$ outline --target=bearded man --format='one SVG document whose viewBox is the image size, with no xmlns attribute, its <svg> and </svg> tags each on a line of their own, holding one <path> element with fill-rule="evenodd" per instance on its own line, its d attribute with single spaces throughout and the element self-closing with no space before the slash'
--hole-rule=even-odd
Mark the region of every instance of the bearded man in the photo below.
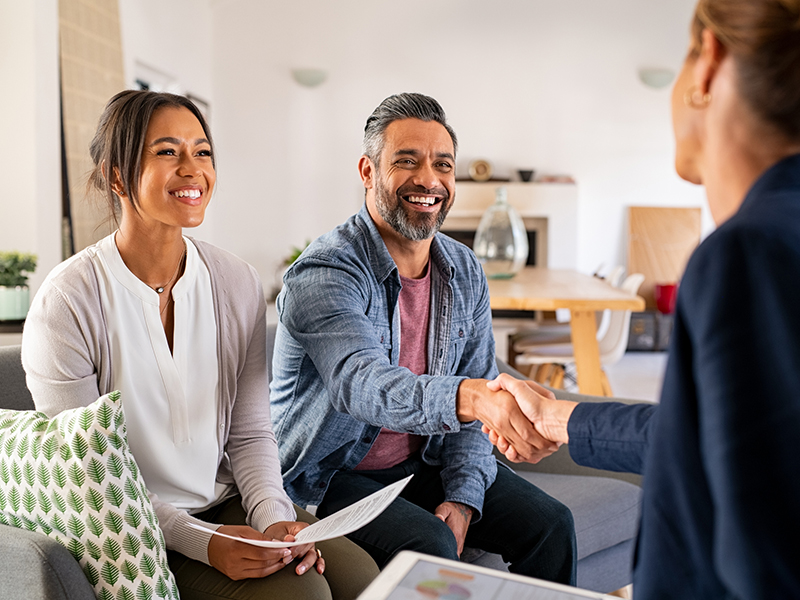
<svg viewBox="0 0 800 600">
<path fill-rule="evenodd" d="M 413 477 L 399 498 L 371 523 L 347 537 L 370 553 L 381 568 L 400 550 L 412 550 L 457 560 L 465 545 L 501 554 L 512 572 L 574 585 L 576 558 L 574 526 L 569 509 L 497 462 L 480 422 L 499 432 L 534 462 L 557 447 L 538 436 L 509 393 L 490 391 L 485 382 L 497 375 L 488 290 L 482 268 L 469 248 L 437 232 L 454 201 L 456 138 L 436 100 L 419 94 L 400 94 L 385 99 L 367 120 L 359 170 L 366 192 L 365 206 L 348 221 L 313 242 L 287 272 L 278 302 L 279 323 L 276 335 L 271 392 L 273 422 L 279 444 L 285 489 L 298 505 L 317 505 L 317 516 L 324 517 L 412 473 Z"/>
</svg>

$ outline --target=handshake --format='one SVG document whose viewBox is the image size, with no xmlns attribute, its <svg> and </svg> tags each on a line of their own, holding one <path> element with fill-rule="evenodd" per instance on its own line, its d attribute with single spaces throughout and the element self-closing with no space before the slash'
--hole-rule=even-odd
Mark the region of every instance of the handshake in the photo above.
<svg viewBox="0 0 800 600">
<path fill-rule="evenodd" d="M 483 424 L 482 430 L 489 435 L 489 439 L 510 461 L 536 463 L 557 450 L 560 445 L 569 441 L 567 424 L 577 402 L 557 400 L 552 392 L 531 380 L 519 380 L 504 373 L 493 380 L 465 380 L 459 389 L 459 400 L 457 406 L 459 420 L 480 420 Z"/>
</svg>

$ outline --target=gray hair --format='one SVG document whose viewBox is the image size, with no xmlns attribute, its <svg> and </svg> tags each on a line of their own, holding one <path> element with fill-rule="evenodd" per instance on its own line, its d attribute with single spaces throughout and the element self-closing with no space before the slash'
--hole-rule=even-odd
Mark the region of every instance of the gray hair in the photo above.
<svg viewBox="0 0 800 600">
<path fill-rule="evenodd" d="M 446 122 L 446 116 L 440 104 L 431 97 L 416 93 L 403 93 L 389 96 L 376 108 L 367 120 L 363 142 L 363 152 L 377 167 L 385 141 L 385 131 L 390 124 L 395 121 L 409 118 L 413 118 L 428 122 L 433 121 L 437 122 L 443 126 L 451 137 L 454 149 L 454 156 L 457 149 L 457 140 L 455 132 Z"/>
</svg>

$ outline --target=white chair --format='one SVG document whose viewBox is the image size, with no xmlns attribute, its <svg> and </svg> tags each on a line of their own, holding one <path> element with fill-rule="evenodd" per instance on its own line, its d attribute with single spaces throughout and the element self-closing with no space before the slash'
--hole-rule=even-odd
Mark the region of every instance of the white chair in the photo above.
<svg viewBox="0 0 800 600">
<path fill-rule="evenodd" d="M 564 365 L 575 362 L 573 346 L 569 341 L 549 344 L 538 344 L 526 346 L 523 352 L 514 357 L 516 365 L 528 365 L 537 367 L 536 372 L 531 371 L 530 376 L 541 383 L 548 383 L 553 387 L 561 387 L 563 383 Z M 598 338 L 600 361 L 603 366 L 614 364 L 623 356 L 627 347 L 631 315 L 631 310 L 610 311 L 609 321 L 604 334 Z M 636 273 L 627 277 L 619 288 L 635 295 L 644 280 L 644 275 Z M 606 396 L 612 396 L 611 387 L 603 370 L 603 391 Z"/>
</svg>

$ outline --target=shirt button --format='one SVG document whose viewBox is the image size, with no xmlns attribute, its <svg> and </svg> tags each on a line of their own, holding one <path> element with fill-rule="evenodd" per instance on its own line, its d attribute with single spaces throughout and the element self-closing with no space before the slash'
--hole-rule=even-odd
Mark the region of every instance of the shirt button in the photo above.
<svg viewBox="0 0 800 600">
<path fill-rule="evenodd" d="M 443 349 L 440 349 L 439 352 L 439 358 L 442 358 L 443 356 Z"/>
<path fill-rule="evenodd" d="M 384 336 L 381 336 L 380 341 L 380 343 L 384 343 Z"/>
<path fill-rule="evenodd" d="M 371 444 L 372 438 L 368 436 L 367 436 L 366 436 L 362 439 L 363 443 L 369 444 L 370 442 Z"/>
<path fill-rule="evenodd" d="M 321 488 L 325 488 L 326 486 L 326 482 L 322 481 L 319 483 L 319 487 Z"/>
<path fill-rule="evenodd" d="M 443 424 L 443 429 L 447 431 L 450 431 L 451 429 L 447 424 Z"/>
<path fill-rule="evenodd" d="M 464 337 L 464 334 L 463 329 L 460 329 L 458 333 L 459 337 L 462 338 Z"/>
</svg>

